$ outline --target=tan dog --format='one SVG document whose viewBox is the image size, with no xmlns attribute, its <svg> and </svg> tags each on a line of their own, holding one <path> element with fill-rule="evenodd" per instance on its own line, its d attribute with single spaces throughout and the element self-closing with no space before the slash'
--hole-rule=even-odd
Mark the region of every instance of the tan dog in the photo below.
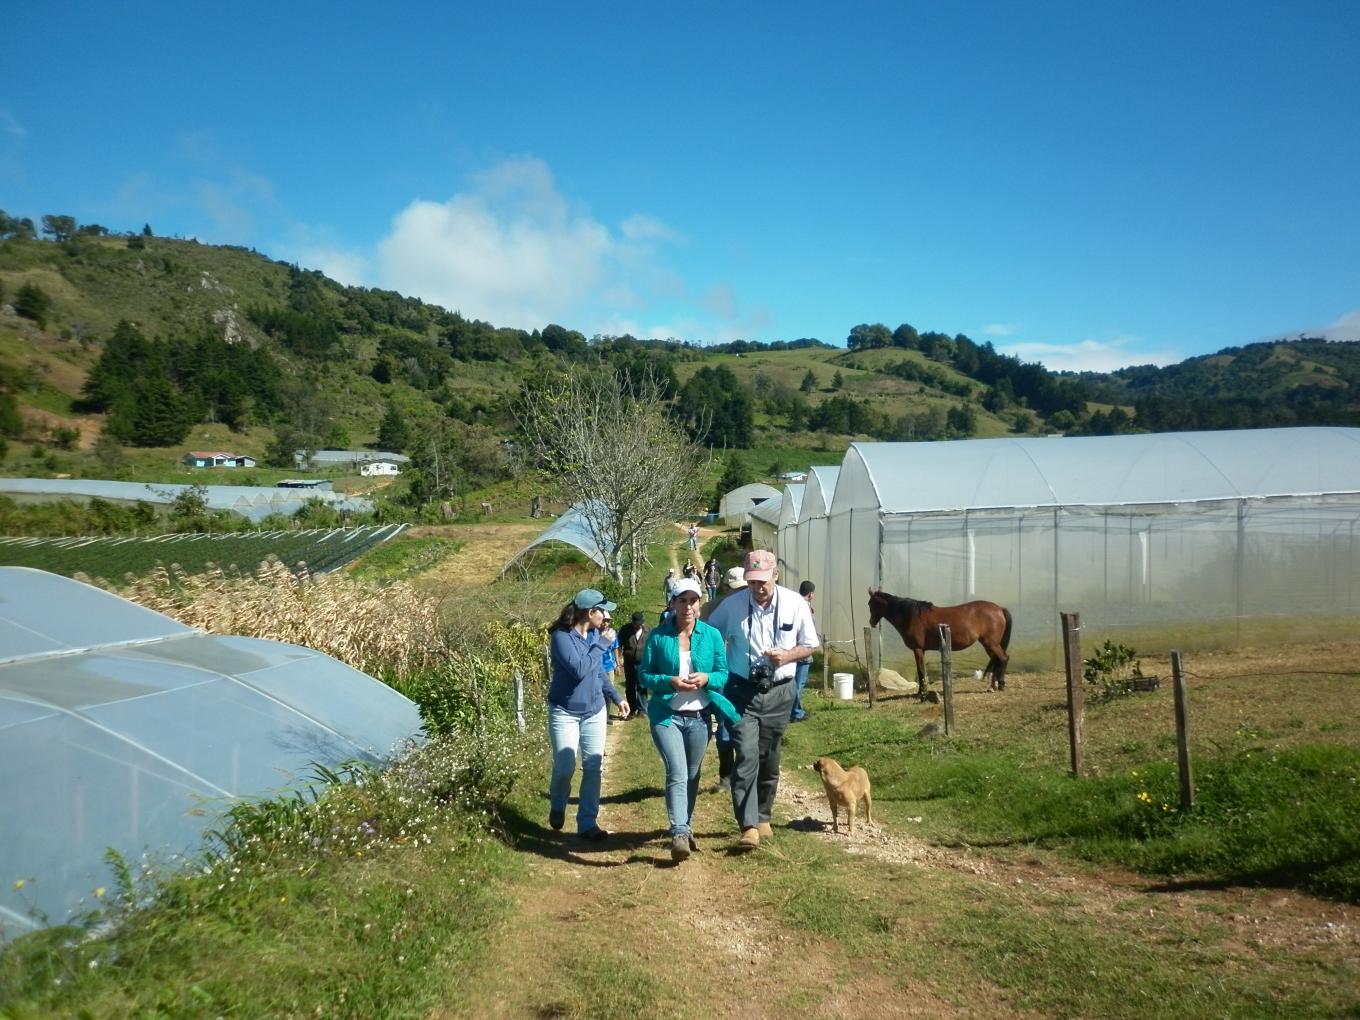
<svg viewBox="0 0 1360 1020">
<path fill-rule="evenodd" d="M 872 806 L 869 777 L 864 769 L 858 765 L 846 771 L 831 757 L 818 757 L 813 766 L 821 777 L 833 816 L 833 832 L 838 832 L 838 813 L 843 807 L 848 819 L 848 831 L 852 834 L 860 801 L 864 803 L 866 823 L 872 824 Z"/>
</svg>

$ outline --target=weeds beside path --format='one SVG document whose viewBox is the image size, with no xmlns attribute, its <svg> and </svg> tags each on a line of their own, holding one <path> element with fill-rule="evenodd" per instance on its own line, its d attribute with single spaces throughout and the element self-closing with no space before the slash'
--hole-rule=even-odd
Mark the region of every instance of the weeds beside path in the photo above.
<svg viewBox="0 0 1360 1020">
<path fill-rule="evenodd" d="M 731 853 L 736 834 L 726 796 L 702 792 L 694 826 L 702 851 L 677 868 L 670 861 L 659 763 L 645 721 L 611 724 L 602 821 L 615 835 L 598 847 L 549 831 L 542 791 L 524 791 L 509 809 L 512 840 L 526 860 L 511 917 L 496 931 L 483 959 L 458 978 L 456 996 L 433 1014 L 440 1017 L 741 1017 L 829 1017 L 1162 1016 L 1171 1002 L 1182 1017 L 1338 1016 L 1359 1009 L 1360 911 L 1278 890 L 1174 888 L 1128 874 L 1099 873 L 1019 847 L 937 847 L 906 832 L 896 805 L 884 805 L 887 824 L 859 831 L 854 838 L 829 833 L 825 803 L 802 759 L 815 733 L 805 726 L 792 729 L 772 842 L 746 857 Z"/>
</svg>

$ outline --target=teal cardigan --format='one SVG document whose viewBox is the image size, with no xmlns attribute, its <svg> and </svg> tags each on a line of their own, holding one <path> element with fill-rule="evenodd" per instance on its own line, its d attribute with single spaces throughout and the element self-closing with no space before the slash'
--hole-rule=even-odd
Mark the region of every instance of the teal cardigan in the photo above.
<svg viewBox="0 0 1360 1020">
<path fill-rule="evenodd" d="M 679 671 L 679 648 L 678 633 L 673 623 L 667 622 L 651 631 L 639 667 L 639 681 L 650 694 L 647 704 L 648 720 L 655 725 L 670 725 L 671 713 L 670 704 L 676 693 L 669 680 Z M 710 704 L 732 722 L 739 722 L 740 714 L 732 703 L 721 693 L 729 678 L 723 637 L 716 629 L 701 621 L 696 621 L 694 633 L 691 637 L 691 667 L 694 672 L 709 673 L 709 682 L 703 690 L 709 695 Z"/>
</svg>

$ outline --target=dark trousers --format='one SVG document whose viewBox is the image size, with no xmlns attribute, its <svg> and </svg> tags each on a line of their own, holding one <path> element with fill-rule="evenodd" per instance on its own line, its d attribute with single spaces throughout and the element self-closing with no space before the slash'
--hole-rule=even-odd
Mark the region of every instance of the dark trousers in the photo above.
<svg viewBox="0 0 1360 1020">
<path fill-rule="evenodd" d="M 639 685 L 639 665 L 624 658 L 623 665 L 625 676 L 625 698 L 634 712 L 640 712 L 645 704 L 642 690 Z"/>
<path fill-rule="evenodd" d="M 732 729 L 736 757 L 732 777 L 732 794 L 734 814 L 738 827 L 744 830 L 770 820 L 778 786 L 782 737 L 789 721 L 796 690 L 793 682 L 785 682 L 764 693 L 757 692 L 744 680 L 729 684 L 725 692 L 743 717 Z"/>
</svg>

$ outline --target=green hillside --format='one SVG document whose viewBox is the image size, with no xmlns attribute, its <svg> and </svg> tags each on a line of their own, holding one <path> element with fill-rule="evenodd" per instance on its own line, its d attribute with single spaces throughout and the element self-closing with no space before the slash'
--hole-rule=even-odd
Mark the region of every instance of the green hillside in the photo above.
<svg viewBox="0 0 1360 1020">
<path fill-rule="evenodd" d="M 0 238 L 0 471 L 12 475 L 68 475 L 165 480 L 221 480 L 181 466 L 186 450 L 212 448 L 253 456 L 262 464 L 252 480 L 269 483 L 290 472 L 293 448 L 386 448 L 414 454 L 437 443 L 454 464 L 459 497 L 519 474 L 504 442 L 515 435 L 513 407 L 525 384 L 551 377 L 573 363 L 662 379 L 679 416 L 716 450 L 746 449 L 755 474 L 831 461 L 854 439 L 923 440 L 1055 431 L 1077 434 L 1294 424 L 1360 423 L 1360 345 L 1301 341 L 1232 348 L 1166 368 L 1137 367 L 1110 374 L 1060 374 L 1004 355 L 963 335 L 870 324 L 849 325 L 843 347 L 813 340 L 711 347 L 585 335 L 561 324 L 530 331 L 497 327 L 394 292 L 348 286 L 249 250 L 141 234 L 108 235 L 101 228 L 53 240 Z"/>
</svg>

